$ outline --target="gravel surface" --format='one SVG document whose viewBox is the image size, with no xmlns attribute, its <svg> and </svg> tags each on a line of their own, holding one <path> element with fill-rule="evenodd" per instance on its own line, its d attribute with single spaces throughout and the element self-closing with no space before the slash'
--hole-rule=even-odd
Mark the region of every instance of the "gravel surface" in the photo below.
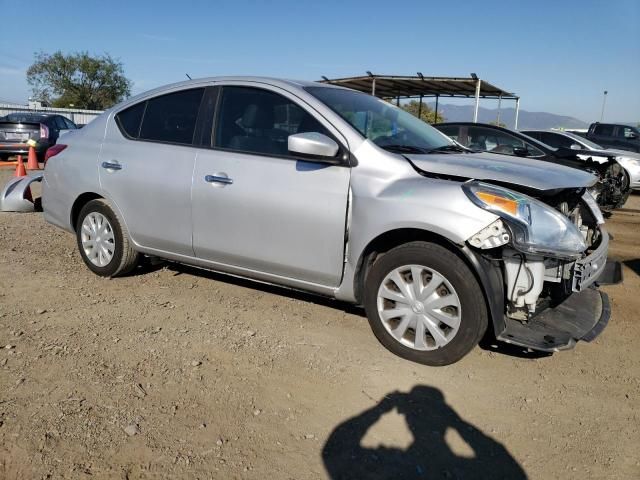
<svg viewBox="0 0 640 480">
<path fill-rule="evenodd" d="M 168 263 L 141 267 L 129 277 L 110 280 L 94 276 L 81 262 L 73 236 L 45 223 L 41 214 L 0 213 L 0 478 L 236 478 L 259 479 L 378 478 L 592 478 L 625 479 L 640 478 L 640 321 L 640 195 L 636 195 L 606 223 L 614 236 L 610 256 L 625 262 L 623 284 L 603 288 L 612 298 L 611 324 L 595 342 L 547 357 L 504 348 L 495 351 L 477 348 L 456 365 L 433 369 L 404 361 L 387 352 L 374 337 L 361 310 L 337 302 Z M 0 173 L 0 185 L 9 178 L 5 168 Z"/>
</svg>

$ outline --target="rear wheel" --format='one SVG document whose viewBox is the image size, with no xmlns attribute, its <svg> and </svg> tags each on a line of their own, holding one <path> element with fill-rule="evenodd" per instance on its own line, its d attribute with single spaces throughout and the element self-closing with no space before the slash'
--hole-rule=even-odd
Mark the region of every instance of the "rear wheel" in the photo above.
<svg viewBox="0 0 640 480">
<path fill-rule="evenodd" d="M 105 200 L 97 199 L 87 203 L 80 212 L 76 226 L 77 243 L 82 258 L 88 268 L 98 275 L 108 277 L 123 275 L 131 271 L 138 264 L 139 254 L 132 248 L 131 243 L 121 221 Z"/>
<path fill-rule="evenodd" d="M 392 352 L 406 359 L 426 365 L 439 366 L 456 362 L 474 348 L 486 331 L 488 320 L 486 306 L 482 292 L 473 274 L 464 262 L 452 252 L 441 246 L 425 242 L 412 242 L 392 249 L 375 261 L 365 281 L 364 305 L 372 330 L 380 342 Z"/>
</svg>

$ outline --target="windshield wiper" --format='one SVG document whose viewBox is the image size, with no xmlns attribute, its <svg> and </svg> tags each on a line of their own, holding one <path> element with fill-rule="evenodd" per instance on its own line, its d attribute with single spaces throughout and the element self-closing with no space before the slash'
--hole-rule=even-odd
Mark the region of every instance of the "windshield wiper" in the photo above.
<svg viewBox="0 0 640 480">
<path fill-rule="evenodd" d="M 445 145 L 443 146 L 434 148 L 427 151 L 424 153 L 432 153 L 449 152 L 466 153 L 471 151 L 467 149 L 457 145 Z"/>
<path fill-rule="evenodd" d="M 419 147 L 409 145 L 395 144 L 391 144 L 389 145 L 381 145 L 380 147 L 386 150 L 393 151 L 391 152 L 408 153 L 422 154 L 430 152 L 429 150 Z"/>
</svg>

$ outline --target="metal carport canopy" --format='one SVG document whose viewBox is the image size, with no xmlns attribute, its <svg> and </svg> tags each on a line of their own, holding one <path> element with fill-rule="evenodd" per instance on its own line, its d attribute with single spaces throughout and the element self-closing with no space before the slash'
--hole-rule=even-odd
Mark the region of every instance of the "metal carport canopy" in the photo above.
<svg viewBox="0 0 640 480">
<path fill-rule="evenodd" d="M 427 77 L 419 73 L 415 76 L 392 76 L 371 74 L 363 76 L 333 79 L 324 78 L 320 82 L 342 86 L 374 95 L 381 98 L 414 98 L 435 97 L 437 102 L 439 97 L 452 97 L 475 98 L 476 102 L 474 113 L 474 121 L 477 121 L 477 114 L 480 98 L 501 100 L 507 99 L 516 101 L 516 129 L 519 106 L 519 97 L 513 93 L 502 89 L 486 81 L 482 80 L 473 74 L 469 77 Z"/>
</svg>

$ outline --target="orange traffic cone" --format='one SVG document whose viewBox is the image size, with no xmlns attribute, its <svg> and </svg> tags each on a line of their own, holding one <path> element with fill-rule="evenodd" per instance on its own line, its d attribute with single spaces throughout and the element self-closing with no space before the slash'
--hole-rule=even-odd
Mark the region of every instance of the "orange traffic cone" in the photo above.
<svg viewBox="0 0 640 480">
<path fill-rule="evenodd" d="M 25 167 L 30 170 L 36 170 L 40 169 L 35 150 L 36 149 L 32 146 L 29 147 L 27 166 Z"/>
<path fill-rule="evenodd" d="M 14 174 L 15 177 L 23 177 L 28 176 L 23 162 L 22 156 L 18 155 L 17 159 L 17 163 L 16 170 Z M 30 188 L 25 189 L 24 198 L 32 202 L 33 202 L 33 198 L 31 194 Z"/>
<path fill-rule="evenodd" d="M 23 177 L 27 175 L 23 160 L 21 155 L 17 155 L 17 162 L 16 169 L 14 175 L 16 177 Z"/>
</svg>

